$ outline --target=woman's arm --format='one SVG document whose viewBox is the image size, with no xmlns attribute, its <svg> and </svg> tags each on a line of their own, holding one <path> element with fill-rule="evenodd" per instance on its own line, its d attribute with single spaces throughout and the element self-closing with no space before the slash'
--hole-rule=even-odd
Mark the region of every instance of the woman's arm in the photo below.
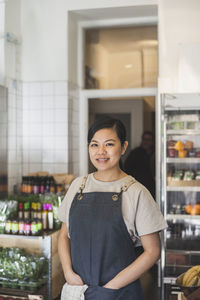
<svg viewBox="0 0 200 300">
<path fill-rule="evenodd" d="M 160 256 L 160 240 L 159 233 L 153 233 L 147 235 L 141 236 L 142 245 L 144 249 L 144 251 L 134 262 L 124 269 L 119 273 L 110 281 L 103 287 L 107 288 L 118 289 L 124 287 L 129 284 L 141 277 L 142 274 L 144 273 L 153 266 Z"/>
<path fill-rule="evenodd" d="M 62 223 L 62 226 L 59 234 L 58 241 L 58 251 L 62 266 L 65 278 L 68 284 L 73 285 L 83 285 L 83 282 L 80 276 L 73 271 L 72 267 L 70 251 L 70 240 L 68 236 L 68 229 L 65 223 Z"/>
</svg>

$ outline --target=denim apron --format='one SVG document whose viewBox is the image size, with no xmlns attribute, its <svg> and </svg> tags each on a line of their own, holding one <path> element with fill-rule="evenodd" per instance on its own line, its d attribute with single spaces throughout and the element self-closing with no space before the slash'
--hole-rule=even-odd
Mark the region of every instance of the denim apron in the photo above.
<svg viewBox="0 0 200 300">
<path fill-rule="evenodd" d="M 85 300 L 143 300 L 144 298 L 139 279 L 120 289 L 114 289 L 102 288 L 106 283 L 112 279 L 121 271 L 133 262 L 136 259 L 134 245 L 126 226 L 122 214 L 122 193 L 129 187 L 123 186 L 120 193 L 106 192 L 97 192 L 83 193 L 85 183 L 83 183 L 80 189 L 80 193 L 76 194 L 72 203 L 69 216 L 69 228 L 72 266 L 75 273 L 79 274 L 85 284 L 89 286 L 85 293 Z"/>
</svg>

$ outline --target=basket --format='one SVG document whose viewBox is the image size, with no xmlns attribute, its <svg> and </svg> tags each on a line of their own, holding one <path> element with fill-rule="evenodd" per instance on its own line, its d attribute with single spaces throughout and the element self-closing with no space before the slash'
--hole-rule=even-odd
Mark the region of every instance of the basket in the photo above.
<svg viewBox="0 0 200 300">
<path fill-rule="evenodd" d="M 199 294 L 197 294 L 199 297 L 200 293 L 200 286 L 192 286 L 190 287 L 182 286 L 178 284 L 177 280 L 176 279 L 176 284 L 179 286 L 185 297 L 187 297 L 191 295 L 197 290 L 199 289 Z M 177 278 L 183 277 L 185 273 L 184 273 L 182 274 Z"/>
</svg>

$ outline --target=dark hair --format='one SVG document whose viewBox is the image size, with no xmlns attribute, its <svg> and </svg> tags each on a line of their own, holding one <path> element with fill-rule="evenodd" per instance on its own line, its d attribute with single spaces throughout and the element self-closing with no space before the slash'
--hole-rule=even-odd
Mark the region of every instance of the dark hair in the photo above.
<svg viewBox="0 0 200 300">
<path fill-rule="evenodd" d="M 103 117 L 96 119 L 92 125 L 90 127 L 88 133 L 88 144 L 90 143 L 94 135 L 98 130 L 107 128 L 111 128 L 115 130 L 121 142 L 122 147 L 123 146 L 125 141 L 126 141 L 126 130 L 124 124 L 118 119 L 116 119 L 105 116 L 106 117 Z"/>
<path fill-rule="evenodd" d="M 142 139 L 143 139 L 145 135 L 150 135 L 154 141 L 154 135 L 152 131 L 144 131 L 142 135 Z"/>
</svg>

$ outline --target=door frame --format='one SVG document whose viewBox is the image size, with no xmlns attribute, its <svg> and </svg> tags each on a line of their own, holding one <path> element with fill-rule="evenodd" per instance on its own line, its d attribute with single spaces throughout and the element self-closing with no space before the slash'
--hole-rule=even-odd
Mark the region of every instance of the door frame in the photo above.
<svg viewBox="0 0 200 300">
<path fill-rule="evenodd" d="M 88 151 L 87 136 L 89 120 L 89 100 L 97 98 L 123 98 L 128 97 L 132 98 L 139 97 L 137 98 L 153 96 L 155 97 L 155 101 L 157 104 L 157 88 L 136 88 L 134 89 L 124 89 L 102 90 L 81 90 L 79 96 L 80 101 L 79 104 L 79 112 L 80 110 L 79 119 L 79 175 L 84 175 L 88 173 Z"/>
<path fill-rule="evenodd" d="M 79 90 L 79 175 L 84 175 L 88 173 L 88 151 L 87 138 L 88 126 L 89 104 L 89 99 L 102 98 L 120 98 L 129 97 L 133 98 L 138 97 L 144 97 L 155 96 L 156 110 L 158 110 L 158 105 L 157 96 L 158 92 L 157 87 L 149 88 L 142 88 L 120 89 L 110 89 L 98 90 L 94 89 L 88 90 L 84 89 L 84 44 L 85 30 L 91 28 L 114 27 L 132 26 L 153 25 L 158 25 L 158 16 L 145 16 L 147 17 L 126 18 L 98 20 L 82 21 L 78 22 L 77 49 L 77 75 Z M 156 120 L 156 125 L 158 122 Z"/>
</svg>

